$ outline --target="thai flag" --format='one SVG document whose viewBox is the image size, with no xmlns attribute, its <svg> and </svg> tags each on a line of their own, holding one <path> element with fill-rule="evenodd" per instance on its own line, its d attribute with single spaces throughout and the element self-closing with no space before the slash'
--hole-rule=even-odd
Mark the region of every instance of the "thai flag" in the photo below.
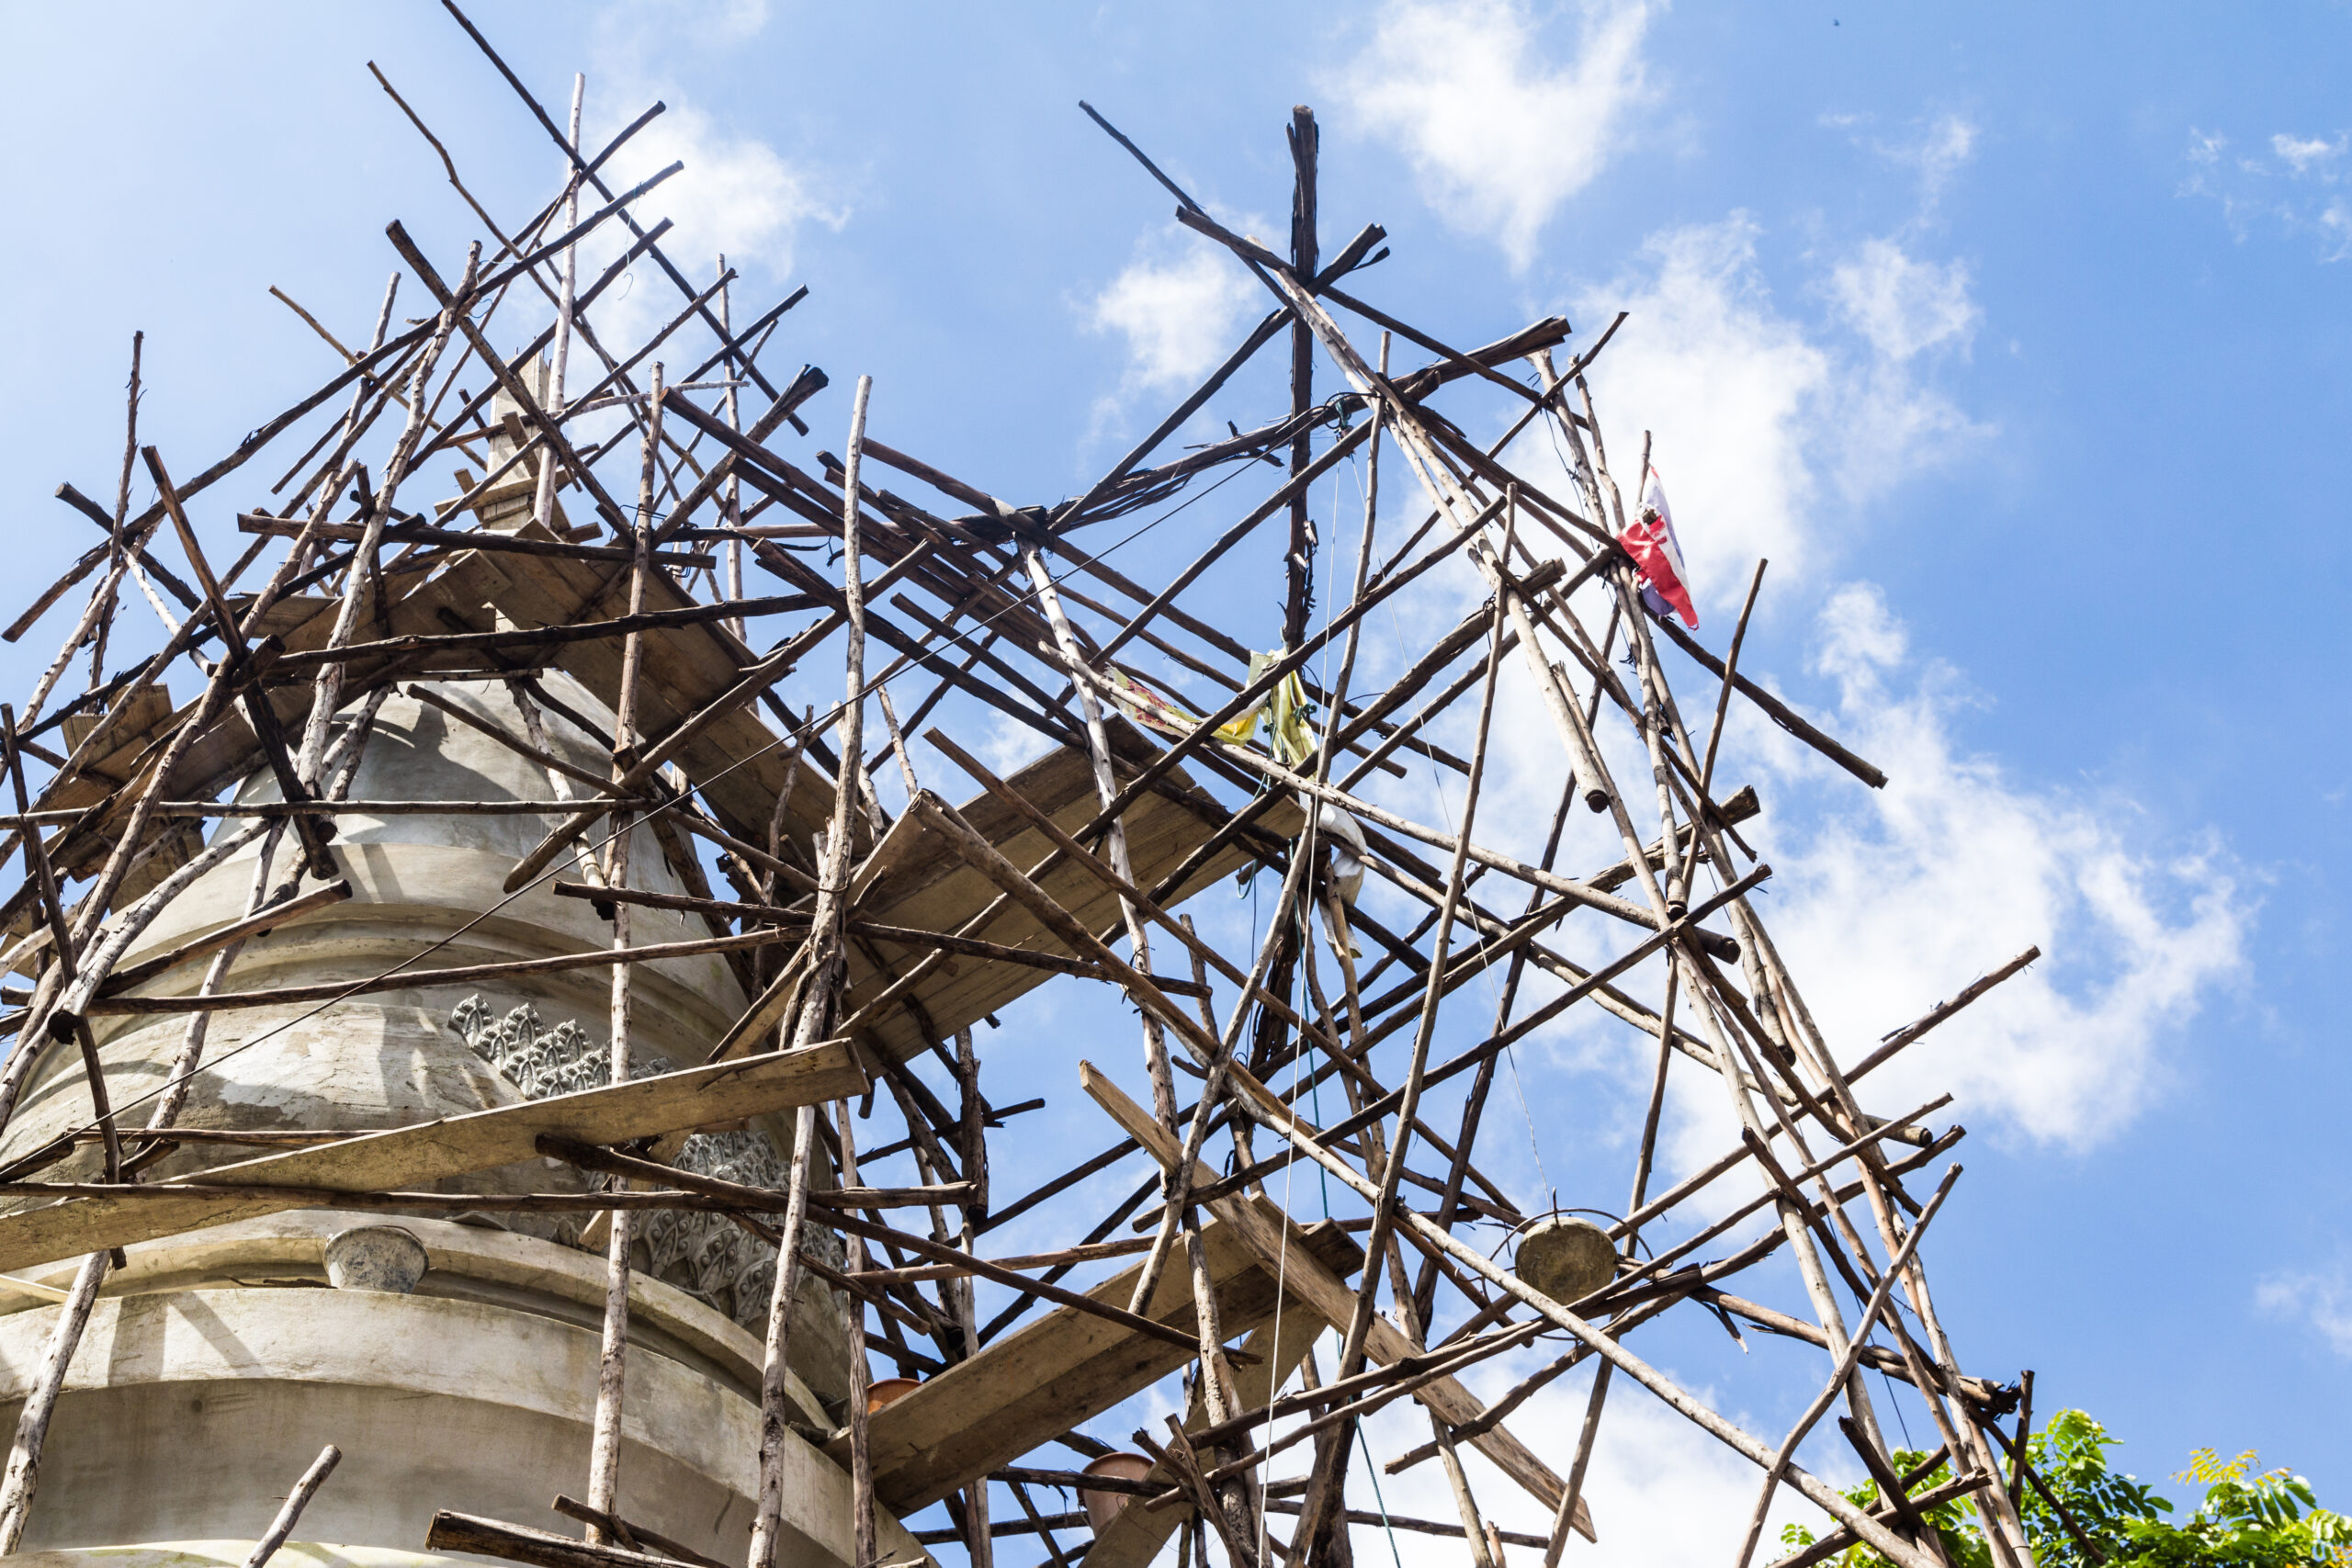
<svg viewBox="0 0 2352 1568">
<path fill-rule="evenodd" d="M 1659 477 L 1654 468 L 1649 469 L 1637 519 L 1618 539 L 1640 570 L 1644 600 L 1660 619 L 1672 610 L 1694 631 L 1700 624 L 1687 585 L 1687 573 Z"/>
</svg>

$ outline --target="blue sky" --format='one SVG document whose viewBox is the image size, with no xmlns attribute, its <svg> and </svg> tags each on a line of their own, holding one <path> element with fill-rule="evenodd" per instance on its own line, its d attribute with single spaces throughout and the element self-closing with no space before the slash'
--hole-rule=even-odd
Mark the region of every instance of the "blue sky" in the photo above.
<svg viewBox="0 0 2352 1568">
<path fill-rule="evenodd" d="M 2352 1185 L 2342 1151 L 2346 752 L 2340 735 L 2352 348 L 2352 7 L 1458 5 L 945 8 L 684 4 L 574 8 L 483 2 L 472 13 L 550 107 L 584 70 L 592 142 L 662 96 L 643 165 L 686 159 L 664 202 L 681 258 L 729 254 L 755 304 L 808 283 L 768 361 L 876 377 L 874 432 L 1001 495 L 1046 502 L 1083 489 L 1265 310 L 1246 276 L 1170 221 L 1171 202 L 1078 112 L 1087 97 L 1231 225 L 1274 239 L 1287 220 L 1289 106 L 1319 112 L 1327 250 L 1376 219 L 1394 247 L 1360 292 L 1460 345 L 1564 312 L 1583 342 L 1620 309 L 1633 312 L 1594 378 L 1613 454 L 1650 429 L 1715 647 L 1758 555 L 1772 559 L 1745 661 L 1894 776 L 1874 795 L 1743 720 L 1724 769 L 1766 795 L 1758 842 L 1782 874 L 1766 911 L 1828 1027 L 1855 1051 L 2032 942 L 2050 957 L 1883 1075 L 1886 1111 L 1954 1088 L 1969 1172 L 1930 1246 L 1943 1314 L 1974 1371 L 2039 1370 L 2042 1403 L 2085 1405 L 2129 1438 L 2132 1469 L 2167 1474 L 2199 1444 L 2296 1465 L 2339 1507 L 2352 1495 Z M 493 212 L 536 209 L 556 184 L 555 152 L 436 6 L 12 6 L 2 153 L 17 222 L 0 261 L 0 483 L 21 600 L 90 541 L 50 493 L 61 478 L 110 499 L 129 334 L 147 332 L 147 435 L 189 471 L 334 370 L 331 352 L 265 291 L 277 283 L 336 330 L 364 335 L 393 260 L 381 228 L 398 216 L 440 257 L 476 235 L 432 156 L 365 72 L 372 58 L 432 123 Z M 1622 1164 L 1634 1063 L 1623 1040 L 1567 1030 L 1522 1055 L 1531 1151 L 1495 1156 L 1532 1190 Z M 1040 1003 L 989 1043 L 1056 1081 L 1037 1166 L 1107 1132 L 1069 1080 L 1070 1032 L 1125 1030 L 1115 1010 Z M 1596 1472 L 1596 1511 L 1704 1484 L 1743 1511 L 1753 1483 L 1702 1445 L 1636 1427 L 1622 1465 Z M 1537 837 L 1556 760 L 1524 693 L 1495 797 L 1505 838 Z M 1813 1368 L 1769 1376 L 1758 1364 L 1693 1374 L 1767 1427 L 1804 1404 Z M 1271 647 L 1279 590 L 1263 561 L 1231 577 L 1236 634 Z M 1208 411 L 1247 427 L 1281 409 L 1271 355 Z M 1692 1165 L 1724 1146 L 1721 1110 L 1677 1098 L 1672 1148 Z M 0 652 L 0 690 L 28 689 L 62 626 Z M 1134 546 L 1132 571 L 1171 570 L 1204 519 Z M 1453 417 L 1491 436 L 1505 412 L 1468 398 Z M 836 451 L 847 408 L 837 396 L 810 415 Z M 646 276 L 621 310 L 673 308 Z M 1682 665 L 1686 712 L 1713 691 Z M 1352 517 L 1344 486 L 1317 516 Z"/>
</svg>

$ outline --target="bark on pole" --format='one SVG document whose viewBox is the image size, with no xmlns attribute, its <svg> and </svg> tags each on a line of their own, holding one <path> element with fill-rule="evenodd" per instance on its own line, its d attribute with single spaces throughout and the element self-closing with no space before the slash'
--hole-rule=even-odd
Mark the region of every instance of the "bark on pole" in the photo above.
<svg viewBox="0 0 2352 1568">
<path fill-rule="evenodd" d="M 618 1209 L 610 1214 L 596 1406 L 592 1435 L 589 1506 L 605 1514 L 618 1514 L 618 1472 L 624 1414 L 633 1227 L 630 1213 Z M 643 444 L 628 613 L 633 616 L 642 611 L 647 590 L 662 424 L 662 365 L 653 365 Z M 616 712 L 611 773 L 617 785 L 635 762 L 639 682 L 643 669 L 643 635 L 631 633 L 624 644 L 620 692 Z M 631 1077 L 630 1023 L 634 966 L 627 962 L 613 964 L 609 993 L 609 1082 L 623 1084 Z M 616 811 L 604 872 L 606 886 L 627 887 L 634 815 L 626 807 Z M 613 904 L 613 949 L 623 953 L 631 947 L 631 904 Z M 590 1524 L 591 1540 L 604 1541 L 604 1527 Z"/>
<path fill-rule="evenodd" d="M 565 246 L 550 368 L 547 382 L 546 407 L 550 418 L 561 419 L 565 408 L 568 363 L 577 289 L 577 244 Z M 570 145 L 566 151 L 567 181 L 564 200 L 564 227 L 567 231 L 577 227 L 580 180 L 574 172 L 584 95 L 584 74 L 575 73 L 570 116 Z M 533 521 L 540 529 L 552 531 L 557 465 L 551 453 L 540 453 L 533 504 Z"/>
<path fill-rule="evenodd" d="M 790 1044 L 799 1047 L 814 1042 L 830 1024 L 841 970 L 841 929 L 853 809 L 861 761 L 865 618 L 861 568 L 861 514 L 857 480 L 872 378 L 859 378 L 845 458 L 843 568 L 847 632 L 845 706 L 838 728 L 841 758 L 811 929 L 812 970 L 799 1011 L 790 1021 Z M 816 1109 L 808 1105 L 797 1111 L 786 1213 L 767 1323 L 762 1390 L 759 1483 L 747 1568 L 774 1568 L 782 1525 L 783 1463 L 786 1444 L 793 1440 L 787 1422 L 789 1328 L 812 1161 L 818 1136 Z"/>
</svg>

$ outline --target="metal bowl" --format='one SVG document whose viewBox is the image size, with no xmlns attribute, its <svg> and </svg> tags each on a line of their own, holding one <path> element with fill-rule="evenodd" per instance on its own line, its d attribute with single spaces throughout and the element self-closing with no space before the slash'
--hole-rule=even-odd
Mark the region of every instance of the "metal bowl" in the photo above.
<svg viewBox="0 0 2352 1568">
<path fill-rule="evenodd" d="M 1562 1304 L 1572 1303 L 1605 1285 L 1614 1275 L 1617 1258 L 1613 1243 L 1603 1227 L 1579 1216 L 1554 1215 L 1538 1221 L 1521 1235 L 1517 1245 L 1515 1271 L 1520 1279 Z"/>
</svg>

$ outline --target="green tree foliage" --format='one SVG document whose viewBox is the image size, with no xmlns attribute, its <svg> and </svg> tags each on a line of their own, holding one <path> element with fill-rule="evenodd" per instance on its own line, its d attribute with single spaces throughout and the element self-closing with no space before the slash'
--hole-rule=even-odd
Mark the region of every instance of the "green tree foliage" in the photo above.
<svg viewBox="0 0 2352 1568">
<path fill-rule="evenodd" d="M 2026 1487 L 2019 1509 L 2039 1568 L 2352 1568 L 2352 1519 L 2319 1506 L 2309 1482 L 2283 1468 L 2257 1472 L 2254 1450 L 2225 1461 L 2212 1450 L 2199 1450 L 2177 1480 L 2205 1486 L 2203 1497 L 2184 1520 L 2174 1522 L 2175 1505 L 2132 1476 L 2110 1469 L 2106 1452 L 2120 1442 L 2084 1411 L 2058 1412 L 2028 1443 L 2030 1461 L 2067 1518 L 2036 1487 Z M 1992 1568 L 1992 1559 L 1971 1506 L 1955 1498 L 1926 1511 L 1953 1568 Z M 1883 1557 L 1858 1544 L 1826 1560 L 1837 1568 L 1893 1568 Z M 1949 1462 L 1912 1483 L 1912 1493 L 1925 1492 L 1952 1478 Z M 1782 1540 L 1792 1551 L 1814 1544 L 1814 1533 L 1794 1524 L 1782 1530 Z M 1876 1483 L 1866 1483 L 1845 1494 L 1858 1505 L 1869 1508 L 1881 1499 Z M 1906 1478 L 1928 1456 L 1903 1451 L 1894 1456 L 1894 1472 Z M 2097 1551 L 2086 1552 L 2076 1532 Z"/>
</svg>

